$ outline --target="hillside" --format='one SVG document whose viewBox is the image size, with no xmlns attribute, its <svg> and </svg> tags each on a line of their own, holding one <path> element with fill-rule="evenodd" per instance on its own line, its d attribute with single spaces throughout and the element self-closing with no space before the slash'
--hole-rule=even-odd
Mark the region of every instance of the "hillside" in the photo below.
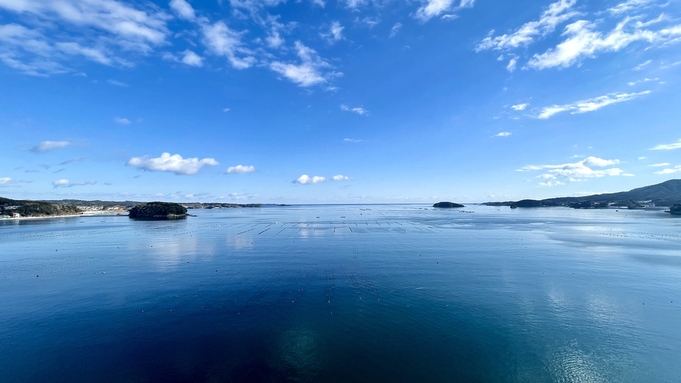
<svg viewBox="0 0 681 383">
<path fill-rule="evenodd" d="M 540 200 L 532 200 L 497 202 L 488 202 L 483 204 L 490 206 L 508 206 L 515 205 L 519 207 L 536 207 L 567 206 L 575 208 L 605 208 L 610 205 L 623 206 L 633 208 L 637 208 L 645 206 L 649 201 L 657 206 L 663 206 L 667 207 L 676 204 L 681 204 L 681 179 L 673 179 L 659 184 L 642 187 L 623 192 L 599 194 L 579 197 L 566 197 L 552 198 Z"/>
</svg>

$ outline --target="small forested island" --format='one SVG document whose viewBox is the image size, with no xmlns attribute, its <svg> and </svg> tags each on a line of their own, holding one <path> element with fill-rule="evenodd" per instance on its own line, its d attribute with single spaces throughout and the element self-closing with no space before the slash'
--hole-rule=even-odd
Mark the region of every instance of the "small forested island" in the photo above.
<svg viewBox="0 0 681 383">
<path fill-rule="evenodd" d="M 462 208 L 466 206 L 457 203 L 449 202 L 438 202 L 433 205 L 434 208 Z"/>
<path fill-rule="evenodd" d="M 35 217 L 47 217 L 71 215 L 78 215 L 82 212 L 77 206 L 66 204 L 62 204 L 44 201 L 14 200 L 6 198 L 0 197 L 0 218 L 12 218 Z"/>
<path fill-rule="evenodd" d="M 141 220 L 168 220 L 183 219 L 187 217 L 187 208 L 177 203 L 157 202 L 149 202 L 149 203 L 137 205 L 129 210 L 129 218 Z"/>
<path fill-rule="evenodd" d="M 681 215 L 681 204 L 676 204 L 672 206 L 671 205 L 669 213 L 670 212 L 673 215 Z"/>
</svg>

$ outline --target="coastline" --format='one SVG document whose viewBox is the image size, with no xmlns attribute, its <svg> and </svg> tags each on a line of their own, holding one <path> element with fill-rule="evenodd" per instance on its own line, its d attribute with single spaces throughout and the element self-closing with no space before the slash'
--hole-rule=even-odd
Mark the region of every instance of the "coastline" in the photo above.
<svg viewBox="0 0 681 383">
<path fill-rule="evenodd" d="M 128 216 L 127 212 L 121 212 L 84 212 L 80 214 L 61 215 L 39 216 L 26 217 L 12 218 L 0 218 L 0 221 L 15 221 L 28 220 L 51 219 L 65 218 L 86 217 L 99 217 L 122 216 Z"/>
</svg>

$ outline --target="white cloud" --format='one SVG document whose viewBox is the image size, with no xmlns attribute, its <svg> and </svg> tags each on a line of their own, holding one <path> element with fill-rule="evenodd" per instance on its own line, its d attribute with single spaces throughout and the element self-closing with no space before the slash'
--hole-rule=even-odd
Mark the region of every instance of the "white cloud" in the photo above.
<svg viewBox="0 0 681 383">
<path fill-rule="evenodd" d="M 321 182 L 325 182 L 327 180 L 325 177 L 319 176 L 313 176 L 311 177 L 305 174 L 304 174 L 292 182 L 297 183 L 303 185 L 316 184 Z"/>
<path fill-rule="evenodd" d="M 122 87 L 127 87 L 130 86 L 126 83 L 119 81 L 111 79 L 110 78 L 107 82 L 112 85 Z"/>
<path fill-rule="evenodd" d="M 252 173 L 256 171 L 255 167 L 251 166 L 237 165 L 238 166 L 233 166 L 229 167 L 226 171 L 226 173 L 231 174 L 239 174 Z"/>
<path fill-rule="evenodd" d="M 648 158 L 644 156 L 640 156 L 639 158 L 638 156 L 638 160 L 645 160 Z"/>
<path fill-rule="evenodd" d="M 228 108 L 225 108 L 224 107 L 223 112 L 228 112 L 232 109 Z"/>
<path fill-rule="evenodd" d="M 537 117 L 541 119 L 547 119 L 558 113 L 569 111 L 573 114 L 585 113 L 595 111 L 603 107 L 613 104 L 628 101 L 651 93 L 649 90 L 636 93 L 614 93 L 585 100 L 575 102 L 570 104 L 560 105 L 554 105 L 542 108 L 541 112 Z"/>
<path fill-rule="evenodd" d="M 653 62 L 651 61 L 653 60 L 648 60 L 644 62 L 635 67 L 633 70 L 637 71 L 641 71 L 643 68 Z"/>
<path fill-rule="evenodd" d="M 341 40 L 344 38 L 342 34 L 344 27 L 337 21 L 333 21 L 327 33 L 320 33 L 320 36 L 327 40 L 331 44 Z"/>
<path fill-rule="evenodd" d="M 164 44 L 169 33 L 166 25 L 169 15 L 153 4 L 135 5 L 113 0 L 69 0 L 55 1 L 33 0 L 0 0 L 0 9 L 17 15 L 22 22 L 36 28 L 30 30 L 26 25 L 12 24 L 0 26 L 0 39 L 4 44 L 3 50 L 0 54 L 0 61 L 9 66 L 30 75 L 46 75 L 70 72 L 65 62 L 77 55 L 89 60 L 106 65 L 123 64 L 127 62 L 126 57 L 136 53 L 148 54 L 154 47 Z M 55 26 L 68 30 L 70 34 L 51 33 Z M 50 33 L 42 32 L 50 29 Z"/>
<path fill-rule="evenodd" d="M 661 163 L 649 165 L 649 166 L 654 167 L 665 167 L 670 166 L 670 163 L 668 163 L 664 162 L 666 163 Z"/>
<path fill-rule="evenodd" d="M 565 30 L 562 35 L 566 37 L 561 43 L 542 54 L 535 54 L 528 63 L 529 67 L 540 70 L 554 67 L 563 68 L 578 64 L 585 58 L 593 58 L 599 53 L 620 51 L 632 43 L 639 41 L 662 44 L 678 42 L 681 35 L 681 24 L 655 31 L 640 28 L 641 24 L 630 26 L 633 19 L 626 18 L 611 31 L 605 34 L 595 31 L 596 23 L 585 20 L 579 20 L 566 26 Z"/>
<path fill-rule="evenodd" d="M 245 9 L 249 11 L 253 14 L 262 9 L 266 7 L 273 7 L 286 2 L 286 0 L 230 0 L 229 3 L 234 8 L 241 8 Z"/>
<path fill-rule="evenodd" d="M 333 182 L 334 181 L 339 181 L 350 180 L 350 178 L 346 176 L 342 175 L 336 175 L 332 177 Z"/>
<path fill-rule="evenodd" d="M 47 37 L 40 30 L 32 30 L 17 24 L 0 25 L 0 41 L 2 45 L 0 51 L 0 61 L 11 67 L 30 75 L 43 76 L 67 72 L 70 70 L 57 61 L 77 56 L 81 56 L 104 65 L 111 65 L 112 61 L 102 49 L 83 46 L 76 42 L 57 42 Z"/>
<path fill-rule="evenodd" d="M 185 0 L 171 0 L 169 5 L 174 12 L 180 17 L 187 20 L 194 20 L 196 17 L 195 12 L 192 6 Z"/>
<path fill-rule="evenodd" d="M 0 187 L 7 187 L 12 186 L 12 179 L 8 177 L 3 177 L 1 178 L 0 179 Z"/>
<path fill-rule="evenodd" d="M 361 7 L 368 3 L 368 0 L 341 0 L 346 3 L 346 7 L 354 11 L 358 11 L 360 7 Z"/>
<path fill-rule="evenodd" d="M 301 60 L 301 63 L 297 65 L 295 64 L 285 63 L 277 61 L 270 63 L 270 69 L 282 75 L 302 87 L 307 87 L 327 82 L 331 78 L 343 74 L 334 72 L 328 73 L 322 72 L 326 68 L 331 68 L 331 65 L 319 57 L 316 51 L 303 45 L 300 41 L 296 41 L 295 46 L 297 54 Z"/>
<path fill-rule="evenodd" d="M 562 23 L 579 14 L 578 12 L 571 10 L 576 3 L 576 0 L 560 0 L 548 6 L 550 7 L 542 13 L 539 20 L 526 23 L 512 33 L 493 37 L 494 31 L 491 31 L 489 36 L 482 40 L 477 46 L 475 50 L 479 51 L 492 49 L 497 50 L 503 50 L 530 45 L 536 38 L 545 36 L 554 31 L 557 26 Z"/>
<path fill-rule="evenodd" d="M 363 141 L 364 140 L 358 139 L 345 138 L 343 141 L 345 142 L 358 143 Z"/>
<path fill-rule="evenodd" d="M 543 182 L 539 182 L 539 186 L 550 187 L 562 185 L 565 185 L 565 183 L 557 180 L 548 180 L 550 181 Z"/>
<path fill-rule="evenodd" d="M 367 110 L 360 107 L 355 107 L 351 108 L 344 104 L 341 104 L 340 109 L 343 111 L 348 111 L 356 113 L 360 115 L 369 115 L 369 113 Z"/>
<path fill-rule="evenodd" d="M 118 123 L 123 125 L 127 125 L 131 123 L 131 122 L 129 119 L 120 117 L 116 117 L 115 119 L 114 117 L 114 121 Z"/>
<path fill-rule="evenodd" d="M 132 166 L 151 171 L 163 171 L 172 172 L 178 175 L 191 175 L 197 173 L 203 166 L 215 166 L 220 164 L 215 159 L 211 158 L 205 158 L 200 160 L 197 158 L 190 158 L 184 159 L 179 154 L 171 155 L 170 153 L 164 152 L 159 158 L 150 158 L 149 156 L 135 157 L 131 158 L 125 165 Z"/>
<path fill-rule="evenodd" d="M 70 181 L 66 179 L 59 179 L 61 180 L 53 181 L 52 184 L 54 188 L 65 187 L 83 186 L 88 185 L 93 185 L 97 183 L 95 181 L 73 182 Z"/>
<path fill-rule="evenodd" d="M 213 24 L 202 24 L 203 42 L 210 50 L 213 54 L 226 57 L 232 66 L 237 69 L 245 69 L 250 67 L 256 62 L 255 58 L 250 55 L 251 53 L 244 45 L 242 41 L 242 36 L 244 32 L 237 32 L 231 29 L 221 20 Z"/>
<path fill-rule="evenodd" d="M 681 172 L 681 165 L 679 165 L 672 168 L 667 168 L 660 171 L 655 172 L 655 174 L 662 174 L 662 175 L 678 173 Z"/>
<path fill-rule="evenodd" d="M 516 111 L 521 111 L 525 110 L 528 105 L 527 103 L 522 103 L 520 104 L 512 105 L 511 108 Z"/>
<path fill-rule="evenodd" d="M 391 29 L 389 37 L 391 38 L 395 36 L 400 30 L 403 25 L 399 22 L 396 22 Z"/>
<path fill-rule="evenodd" d="M 529 165 L 517 170 L 521 172 L 532 171 L 546 171 L 536 177 L 545 180 L 539 184 L 543 186 L 553 186 L 562 184 L 559 178 L 563 180 L 572 182 L 583 181 L 589 178 L 598 178 L 608 176 L 633 176 L 632 174 L 624 172 L 622 169 L 610 166 L 617 165 L 620 161 L 616 159 L 612 160 L 603 159 L 596 157 L 590 156 L 578 162 L 555 165 Z"/>
<path fill-rule="evenodd" d="M 454 6 L 455 0 L 425 0 L 420 8 L 418 8 L 414 16 L 424 22 L 425 22 L 444 13 L 444 17 L 453 15 L 446 14 L 447 12 L 462 8 L 468 8 L 473 7 L 475 0 L 461 0 L 457 8 Z"/>
<path fill-rule="evenodd" d="M 678 140 L 680 141 L 670 144 L 660 144 L 650 149 L 652 150 L 666 150 L 681 149 L 681 140 Z"/>
<path fill-rule="evenodd" d="M 203 60 L 202 58 L 192 51 L 187 49 L 183 52 L 184 56 L 181 60 L 184 64 L 192 66 L 200 67 L 203 66 Z"/>
<path fill-rule="evenodd" d="M 32 152 L 39 153 L 48 151 L 58 149 L 64 148 L 70 145 L 70 142 L 66 141 L 44 141 L 30 149 Z"/>
<path fill-rule="evenodd" d="M 644 83 L 652 81 L 656 81 L 660 79 L 658 78 L 651 79 L 649 78 L 643 78 L 643 79 L 635 81 L 630 82 L 626 83 L 630 86 L 634 86 L 638 84 Z"/>
<path fill-rule="evenodd" d="M 501 132 L 497 134 L 496 133 L 495 137 L 508 137 L 513 134 L 510 132 Z"/>
<path fill-rule="evenodd" d="M 634 10 L 638 10 L 647 6 L 651 4 L 654 0 L 628 0 L 615 6 L 607 10 L 612 14 L 617 15 L 628 12 Z"/>
<path fill-rule="evenodd" d="M 512 73 L 516 69 L 517 63 L 517 57 L 512 57 L 509 61 L 509 62 L 506 68 L 507 70 L 508 71 Z"/>
</svg>

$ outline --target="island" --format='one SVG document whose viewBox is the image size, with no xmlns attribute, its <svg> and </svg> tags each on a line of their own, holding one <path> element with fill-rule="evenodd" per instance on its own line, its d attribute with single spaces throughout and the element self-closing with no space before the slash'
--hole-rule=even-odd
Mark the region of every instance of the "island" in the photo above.
<svg viewBox="0 0 681 383">
<path fill-rule="evenodd" d="M 466 206 L 459 204 L 451 202 L 438 202 L 433 205 L 434 208 L 462 208 Z"/>
<path fill-rule="evenodd" d="M 183 219 L 187 217 L 187 208 L 179 204 L 175 203 L 160 202 L 156 201 L 157 202 L 151 202 L 134 206 L 129 212 L 129 218 L 140 220 L 170 220 Z"/>
<path fill-rule="evenodd" d="M 669 212 L 673 215 L 681 215 L 681 204 L 676 204 L 672 206 L 671 205 Z"/>
</svg>

